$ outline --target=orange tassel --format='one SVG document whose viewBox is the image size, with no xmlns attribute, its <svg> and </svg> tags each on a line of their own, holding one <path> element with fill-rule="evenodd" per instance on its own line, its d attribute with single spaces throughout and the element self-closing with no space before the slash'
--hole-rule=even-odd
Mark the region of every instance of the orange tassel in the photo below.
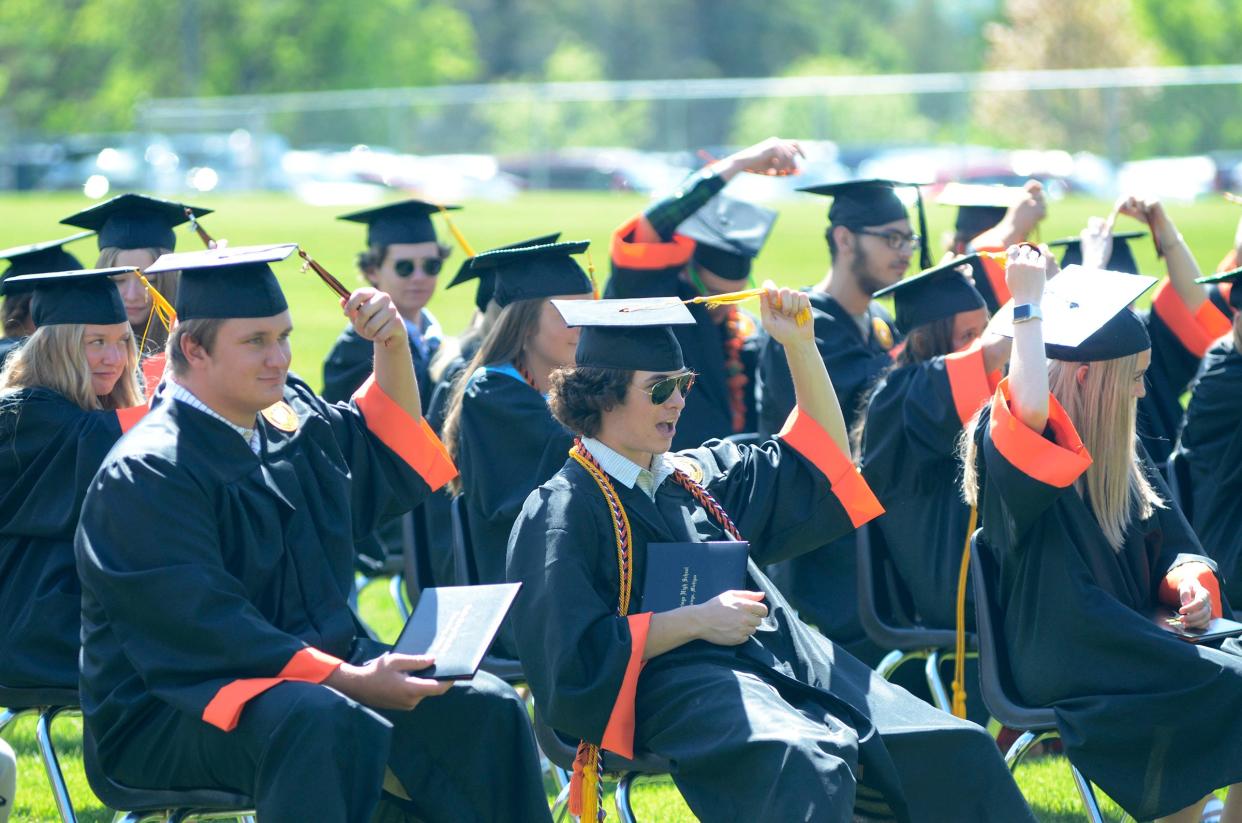
<svg viewBox="0 0 1242 823">
<path fill-rule="evenodd" d="M 599 806 L 599 748 L 582 740 L 579 745 L 573 766 L 568 803 L 570 813 L 584 821 L 594 821 L 598 818 Z"/>
</svg>

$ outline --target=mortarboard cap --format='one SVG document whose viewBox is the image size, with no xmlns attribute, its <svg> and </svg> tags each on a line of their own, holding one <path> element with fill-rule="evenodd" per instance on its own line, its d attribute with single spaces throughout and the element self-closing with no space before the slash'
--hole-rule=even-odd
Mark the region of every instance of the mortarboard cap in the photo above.
<svg viewBox="0 0 1242 823">
<path fill-rule="evenodd" d="M 1052 359 L 1074 362 L 1090 362 L 1115 359 L 1143 351 L 1151 346 L 1146 326 L 1129 305 L 1156 283 L 1156 278 L 1115 271 L 1086 269 L 1076 264 L 1067 267 L 1047 282 L 1041 304 L 1046 356 Z M 1013 337 L 1012 302 L 1000 309 L 991 329 L 1005 336 Z"/>
<path fill-rule="evenodd" d="M 694 318 L 684 304 L 675 297 L 640 299 L 552 300 L 568 326 L 582 328 L 577 347 L 575 365 L 630 371 L 678 372 L 685 368 L 682 350 L 670 326 L 694 324 Z"/>
<path fill-rule="evenodd" d="M 288 308 L 284 294 L 269 264 L 286 258 L 296 250 L 296 244 L 274 244 L 265 246 L 229 247 L 161 256 L 148 270 L 147 274 L 175 271 L 181 272 L 176 302 L 177 317 L 183 320 L 269 317 L 279 314 Z"/>
<path fill-rule="evenodd" d="M 942 318 L 951 317 L 958 313 L 987 307 L 984 299 L 971 281 L 971 277 L 958 271 L 964 266 L 974 272 L 980 258 L 976 253 L 945 263 L 876 292 L 873 296 L 878 298 L 889 294 L 893 296 L 897 327 L 907 334 L 915 328 Z"/>
<path fill-rule="evenodd" d="M 521 300 L 538 299 L 559 295 L 592 294 L 594 290 L 589 277 L 571 256 L 586 251 L 590 241 L 575 241 L 487 251 L 475 257 L 471 269 L 480 274 L 491 272 L 495 278 L 493 299 L 502 307 Z"/>
<path fill-rule="evenodd" d="M 74 255 L 63 249 L 64 245 L 90 236 L 94 232 L 85 231 L 60 239 L 0 250 L 0 260 L 7 260 L 10 264 L 3 277 L 13 277 L 25 274 L 42 273 L 83 269 L 81 262 Z"/>
<path fill-rule="evenodd" d="M 939 205 L 956 206 L 958 210 L 955 221 L 955 231 L 960 234 L 975 237 L 1000 223 L 1009 208 L 1027 196 L 1024 187 L 987 184 L 973 184 L 950 182 L 943 189 L 937 199 Z"/>
<path fill-rule="evenodd" d="M 1128 241 L 1147 236 L 1145 231 L 1131 231 L 1127 232 L 1114 232 L 1111 256 L 1105 265 L 1106 270 L 1134 274 L 1139 274 L 1139 268 Z M 1076 264 L 1081 265 L 1083 261 L 1082 250 L 1082 242 L 1080 237 L 1071 237 L 1051 241 L 1048 245 L 1052 247 L 1065 247 L 1060 262 L 1061 269 Z"/>
<path fill-rule="evenodd" d="M 98 232 L 99 249 L 114 247 L 124 249 L 153 248 L 175 249 L 174 228 L 188 221 L 185 211 L 188 207 L 197 218 L 209 214 L 212 210 L 127 192 L 60 220 L 62 224 L 77 226 Z"/>
<path fill-rule="evenodd" d="M 475 298 L 475 304 L 480 312 L 484 312 L 493 296 L 495 283 L 495 271 L 490 269 L 474 270 L 472 266 L 475 257 L 468 257 L 462 263 L 453 279 L 445 288 L 452 288 L 474 279 L 478 280 Z M 560 232 L 549 234 L 498 247 L 492 251 L 554 244 L 559 240 Z"/>
<path fill-rule="evenodd" d="M 367 224 L 367 246 L 385 246 L 395 244 L 408 244 L 438 241 L 430 216 L 441 211 L 440 205 L 416 199 L 411 199 L 341 216 L 337 219 Z M 460 206 L 444 205 L 443 210 L 458 210 Z"/>
<path fill-rule="evenodd" d="M 932 265 L 928 249 L 925 211 L 919 184 L 880 179 L 861 179 L 839 183 L 802 187 L 799 191 L 834 198 L 828 213 L 828 222 L 833 225 L 842 225 L 852 229 L 883 225 L 897 220 L 908 219 L 906 206 L 896 193 L 896 187 L 910 187 L 915 190 L 917 202 L 918 230 L 923 239 L 920 249 L 920 268 L 929 269 Z"/>
<path fill-rule="evenodd" d="M 752 260 L 758 255 L 769 235 L 777 217 L 776 211 L 723 195 L 718 195 L 678 226 L 677 233 L 695 240 L 694 260 L 715 275 L 731 280 L 744 280 L 749 276 Z"/>
<path fill-rule="evenodd" d="M 26 274 L 5 278 L 1 288 L 5 295 L 32 291 L 31 319 L 36 327 L 65 324 L 89 324 L 108 325 L 128 322 L 126 312 L 117 287 L 110 277 L 135 271 L 130 267 L 78 270 L 48 273 Z"/>
<path fill-rule="evenodd" d="M 1197 278 L 1196 282 L 1202 284 L 1229 284 L 1228 305 L 1236 310 L 1242 309 L 1242 288 L 1238 288 L 1238 281 L 1242 279 L 1242 267 Z"/>
</svg>

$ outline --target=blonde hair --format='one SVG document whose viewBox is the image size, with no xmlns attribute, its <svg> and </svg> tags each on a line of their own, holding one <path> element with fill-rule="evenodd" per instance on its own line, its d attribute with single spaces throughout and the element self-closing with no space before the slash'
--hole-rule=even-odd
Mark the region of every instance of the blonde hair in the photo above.
<svg viewBox="0 0 1242 823">
<path fill-rule="evenodd" d="M 1137 402 L 1132 393 L 1134 375 L 1139 369 L 1138 354 L 1087 364 L 1054 360 L 1048 362 L 1049 383 L 1051 392 L 1071 420 L 1093 462 L 1075 484 L 1077 492 L 1087 499 L 1106 539 L 1115 551 L 1121 550 L 1136 505 L 1139 520 L 1151 517 L 1155 509 L 1167 506 L 1145 476 L 1136 448 Z M 963 471 L 962 494 L 968 505 L 978 505 L 979 496 L 975 434 L 979 419 L 977 412 L 964 430 L 958 447 Z M 1077 372 L 1082 365 L 1088 365 L 1084 381 L 1079 382 Z"/>
<path fill-rule="evenodd" d="M 144 401 L 137 379 L 138 357 L 133 338 L 129 339 L 126 369 L 109 394 L 101 397 L 94 394 L 84 347 L 85 324 L 57 324 L 38 328 L 28 339 L 10 354 L 0 375 L 0 394 L 16 389 L 42 387 L 55 391 L 86 410 L 116 409 L 140 405 Z"/>
<path fill-rule="evenodd" d="M 157 317 L 150 316 L 150 324 L 144 328 L 134 329 L 136 335 L 142 335 L 146 330 L 146 338 L 143 354 L 152 354 L 163 350 L 168 339 L 168 332 Z M 173 271 L 154 274 L 148 278 L 152 286 L 172 304 L 176 304 L 177 290 L 179 282 L 180 272 Z M 100 250 L 96 263 L 96 268 L 111 268 L 116 266 L 118 257 L 126 250 L 118 247 L 105 247 Z M 171 253 L 171 249 L 156 247 L 150 247 L 136 250 L 145 251 L 157 259 L 165 254 Z"/>
</svg>

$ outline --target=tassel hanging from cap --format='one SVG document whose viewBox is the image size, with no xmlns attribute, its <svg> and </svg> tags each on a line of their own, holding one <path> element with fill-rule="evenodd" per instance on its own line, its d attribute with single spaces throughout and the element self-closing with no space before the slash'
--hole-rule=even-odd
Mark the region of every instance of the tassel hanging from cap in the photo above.
<svg viewBox="0 0 1242 823">
<path fill-rule="evenodd" d="M 170 329 L 176 318 L 176 312 L 171 303 L 156 289 L 139 269 L 134 269 L 134 273 L 138 278 L 151 298 L 152 304 L 152 309 L 148 316 L 139 347 L 140 352 L 145 350 L 145 344 L 148 338 L 152 319 L 157 316 L 166 331 Z"/>
<path fill-rule="evenodd" d="M 458 228 L 450 217 L 447 209 L 441 203 L 438 207 L 439 211 L 455 240 L 467 257 L 475 257 L 476 253 L 466 239 L 464 235 Z"/>
</svg>

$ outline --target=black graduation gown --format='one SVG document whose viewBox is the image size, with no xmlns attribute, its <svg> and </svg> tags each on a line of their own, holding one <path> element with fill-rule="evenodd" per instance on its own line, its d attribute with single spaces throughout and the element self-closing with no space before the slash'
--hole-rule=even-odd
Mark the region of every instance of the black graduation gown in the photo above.
<svg viewBox="0 0 1242 823">
<path fill-rule="evenodd" d="M 416 424 L 370 380 L 350 405 L 330 405 L 291 378 L 284 398 L 297 420 L 296 431 L 286 432 L 261 417 L 259 455 L 228 425 L 190 406 L 166 398 L 106 459 L 86 496 L 75 544 L 83 591 L 82 707 L 106 773 L 134 786 L 208 785 L 253 793 L 263 820 L 367 820 L 379 797 L 385 762 L 414 796 L 426 819 L 503 819 L 511 810 L 500 811 L 483 775 L 494 769 L 504 785 L 513 773 L 530 778 L 544 814 L 531 814 L 531 793 L 516 795 L 517 818 L 547 819 L 529 727 L 499 723 L 489 740 L 465 725 L 445 726 L 462 700 L 486 714 L 512 692 L 486 677 L 457 688 L 439 712 L 428 699 L 412 712 L 384 718 L 318 686 L 342 659 L 357 663 L 383 650 L 367 638 L 347 604 L 354 542 L 381 521 L 402 514 L 454 475 L 453 465 L 426 424 Z M 428 745 L 455 747 L 461 769 L 439 762 Z M 443 743 L 411 742 L 404 730 L 412 723 Z M 286 744 L 266 756 L 273 740 Z"/>
<path fill-rule="evenodd" d="M 871 397 L 863 428 L 861 470 L 887 512 L 876 521 L 894 564 L 923 625 L 936 628 L 956 627 L 956 599 L 961 558 L 969 524 L 969 508 L 963 503 L 957 481 L 961 474 L 955 450 L 962 428 L 990 396 L 1000 375 L 987 375 L 981 349 L 973 346 L 966 351 L 895 369 L 883 377 Z"/>
<path fill-rule="evenodd" d="M 773 576 L 800 614 L 833 640 L 873 666 L 885 653 L 866 638 L 857 614 L 857 569 L 855 540 L 852 530 L 819 550 L 805 554 L 772 570 Z M 832 381 L 848 427 L 853 427 L 866 393 L 877 378 L 892 365 L 891 349 L 899 337 L 889 313 L 874 301 L 868 308 L 869 326 L 866 336 L 854 318 L 832 297 L 819 291 L 809 290 L 817 346 Z M 793 385 L 782 345 L 769 338 L 761 351 L 758 374 L 759 432 L 766 437 L 779 430 L 795 404 Z"/>
<path fill-rule="evenodd" d="M 0 340 L 0 368 L 3 367 L 8 357 L 19 345 L 25 341 L 26 337 L 2 337 Z"/>
<path fill-rule="evenodd" d="M 759 352 L 766 336 L 753 316 L 739 310 L 739 332 L 742 337 L 740 356 L 742 372 L 734 377 L 744 377 L 745 420 L 741 428 L 735 428 L 731 409 L 730 378 L 725 347 L 729 331 L 725 324 L 714 322 L 710 311 L 703 304 L 692 304 L 688 307 L 695 320 L 695 324 L 673 326 L 687 367 L 698 373 L 694 389 L 688 397 L 673 440 L 673 449 L 692 448 L 712 438 L 722 438 L 731 434 L 756 431 L 758 424 L 755 395 L 755 378 Z M 698 296 L 694 288 L 679 278 L 694 250 L 694 240 L 677 234 L 670 242 L 638 243 L 633 238 L 637 217 L 614 232 L 611 251 L 612 273 L 604 293 L 604 298 L 641 298 L 675 296 L 685 301 Z"/>
<path fill-rule="evenodd" d="M 1141 314 L 1146 323 L 1152 342 L 1152 360 L 1146 376 L 1147 395 L 1139 400 L 1137 428 L 1139 436 L 1152 461 L 1163 473 L 1169 456 L 1176 442 L 1183 417 L 1182 396 L 1187 390 L 1199 367 L 1202 357 L 1213 342 L 1231 329 L 1231 321 L 1212 300 L 1206 300 L 1197 313 L 1191 313 L 1170 282 L 1161 283 L 1154 295 L 1151 310 Z"/>
<path fill-rule="evenodd" d="M 81 589 L 74 566 L 73 539 L 83 499 L 92 478 L 112 446 L 145 411 L 145 407 L 115 411 L 86 410 L 55 391 L 43 388 L 18 389 L 0 397 L 0 627 L 0 686 L 77 689 Z"/>
<path fill-rule="evenodd" d="M 758 564 L 789 557 L 873 517 L 880 510 L 858 473 L 813 421 L 801 415 L 786 435 L 759 447 L 717 441 L 672 457 L 680 464 L 696 466 L 704 485 L 732 517 L 751 548 L 747 587 L 764 592 L 771 616 L 749 642 L 733 648 L 696 641 L 640 664 L 650 615 L 617 616 L 619 577 L 610 509 L 588 472 L 573 460 L 529 497 L 510 538 L 508 575 L 525 585 L 515 604 L 514 623 L 521 657 L 537 705 L 555 729 L 625 755 L 637 750 L 667 757 L 675 764 L 673 777 L 692 810 L 701 820 L 852 820 L 854 805 L 873 809 L 878 791 L 899 819 L 921 821 L 1032 820 L 990 737 L 980 727 L 948 716 L 877 677 L 873 671 L 800 621 Z M 634 603 L 638 603 L 650 542 L 726 540 L 723 531 L 684 488 L 668 479 L 657 490 L 654 502 L 642 491 L 614 483 L 632 528 Z M 855 796 L 860 776 L 867 790 Z"/>
<path fill-rule="evenodd" d="M 1238 567 L 1242 552 L 1242 454 L 1242 359 L 1231 335 L 1219 341 L 1207 354 L 1192 392 L 1178 446 L 1188 464 L 1191 483 L 1191 522 L 1206 551 L 1219 565 L 1227 597 L 1234 602 L 1242 602 L 1242 570 Z"/>
<path fill-rule="evenodd" d="M 1073 485 L 1091 462 L 1066 413 L 1052 400 L 1047 432 L 1041 437 L 1010 413 L 1006 383 L 1001 384 L 977 431 L 981 454 L 984 549 L 993 553 L 998 564 L 997 594 L 1015 686 L 1030 705 L 1053 707 L 1066 752 L 1077 767 L 1137 820 L 1148 820 L 1181 810 L 1214 789 L 1242 780 L 1242 660 L 1232 639 L 1218 648 L 1179 641 L 1150 622 L 1148 614 L 1161 600 L 1176 600 L 1176 590 L 1161 597 L 1167 572 L 1195 560 L 1212 566 L 1178 508 L 1172 502 L 1145 521 L 1134 519 L 1118 552 L 1107 543 L 1095 517 Z M 1143 470 L 1161 498 L 1170 500 L 1164 481 L 1144 455 Z"/>
</svg>

